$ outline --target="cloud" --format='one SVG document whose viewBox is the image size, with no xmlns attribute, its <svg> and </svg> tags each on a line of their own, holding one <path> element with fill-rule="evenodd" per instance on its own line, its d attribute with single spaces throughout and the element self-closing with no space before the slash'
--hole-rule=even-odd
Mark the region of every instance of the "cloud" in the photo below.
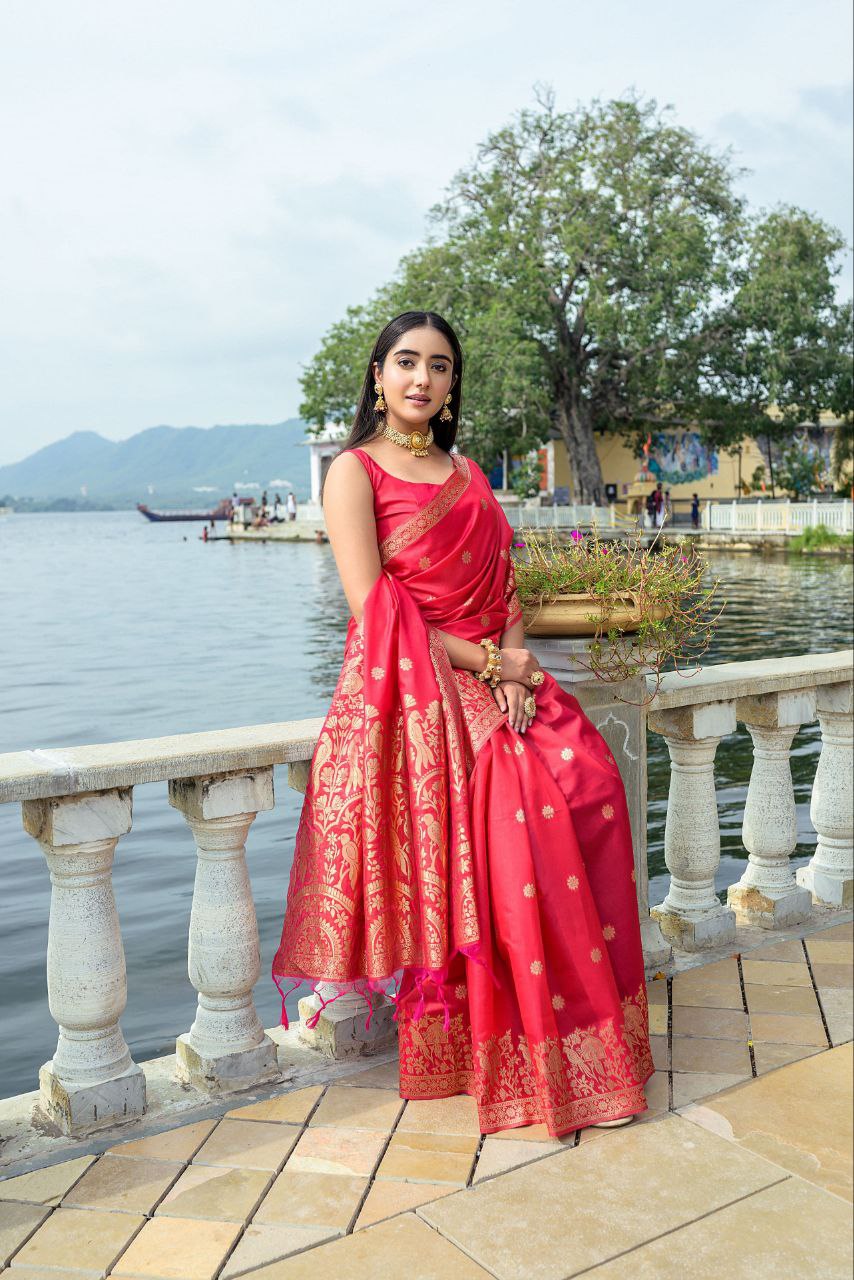
<svg viewBox="0 0 854 1280">
<path fill-rule="evenodd" d="M 427 211 L 486 134 L 532 103 L 535 82 L 552 83 L 560 108 L 621 93 L 628 84 L 674 108 L 674 118 L 717 147 L 733 142 L 754 173 L 744 181 L 753 203 L 795 202 L 846 228 L 851 223 L 846 120 L 850 7 L 839 0 L 815 0 L 809 9 L 775 0 L 721 0 L 713 9 L 663 0 L 592 7 L 575 0 L 474 0 L 464 5 L 434 0 L 427 10 L 329 0 L 322 7 L 256 0 L 240 8 L 227 0 L 153 0 L 114 7 L 107 22 L 102 0 L 6 0 L 0 10 L 0 120 L 13 121 L 0 138 L 0 165 L 7 180 L 0 198 L 0 349 L 0 464 L 81 427 L 121 438 L 154 422 L 281 421 L 298 411 L 300 371 L 330 324 L 391 276 L 401 256 L 424 239 Z"/>
</svg>

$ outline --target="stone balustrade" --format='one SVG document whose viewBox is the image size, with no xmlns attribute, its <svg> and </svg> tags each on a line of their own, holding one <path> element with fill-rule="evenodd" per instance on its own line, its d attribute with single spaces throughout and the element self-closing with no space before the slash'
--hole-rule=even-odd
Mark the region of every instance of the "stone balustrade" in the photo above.
<svg viewBox="0 0 854 1280">
<path fill-rule="evenodd" d="M 691 952 L 733 941 L 737 923 L 773 929 L 791 926 L 806 918 L 814 902 L 831 907 L 850 907 L 854 890 L 854 819 L 852 779 L 852 651 L 709 666 L 693 676 L 667 673 L 646 713 L 649 729 L 664 736 L 672 763 L 665 829 L 665 859 L 672 880 L 665 901 L 651 912 L 671 944 Z M 727 904 L 719 902 L 715 880 L 720 861 L 720 837 L 714 773 L 715 754 L 721 739 L 734 733 L 741 722 L 753 740 L 753 762 L 743 817 L 742 840 L 749 857 L 741 880 L 727 888 Z M 796 813 L 789 752 L 798 728 L 819 719 L 823 738 L 809 812 L 819 840 L 809 865 L 794 872 L 790 859 L 796 845 Z"/>
<path fill-rule="evenodd" d="M 57 1051 L 38 1073 L 43 1106 L 66 1134 L 82 1133 L 145 1110 L 145 1078 L 121 1032 L 127 993 L 124 953 L 112 885 L 113 860 L 132 824 L 133 788 L 167 783 L 170 804 L 183 815 L 196 840 L 197 864 L 188 943 L 188 972 L 199 996 L 195 1020 L 176 1042 L 176 1075 L 188 1086 L 209 1094 L 241 1089 L 277 1077 L 276 1050 L 258 1018 L 252 995 L 260 974 L 258 931 L 244 846 L 256 814 L 274 806 L 273 766 L 288 765 L 288 784 L 303 793 L 322 720 L 315 719 L 161 738 L 0 755 L 0 802 L 21 804 L 24 827 L 44 852 L 52 887 L 47 953 L 48 1007 L 58 1027 Z M 630 799 L 642 928 L 649 965 L 662 964 L 672 947 L 695 950 L 732 939 L 738 921 L 774 929 L 799 921 L 814 901 L 841 909 L 852 902 L 852 652 L 710 666 L 691 678 L 669 674 L 645 712 L 649 728 L 664 736 L 673 761 L 664 848 L 672 885 L 662 906 L 648 910 L 646 859 L 646 737 L 642 710 L 619 702 L 613 689 L 572 672 L 571 641 L 537 641 L 540 660 L 579 700 L 616 753 Z M 714 775 L 715 750 L 742 722 L 755 743 L 744 818 L 745 871 L 723 905 L 714 892 L 720 849 Z M 788 753 L 797 728 L 818 718 L 823 738 L 810 811 L 819 839 L 810 864 L 793 875 L 789 860 L 795 843 L 794 803 Z M 367 1003 L 349 993 L 330 1005 L 326 1024 L 305 1029 L 305 1042 L 330 1055 L 371 1051 L 371 1036 L 364 1031 Z M 388 1011 L 374 1006 L 375 1045 L 386 1045 L 393 1028 Z M 299 1004 L 303 1019 L 319 1006 L 311 995 Z M 324 983 L 317 994 L 326 1000 L 335 990 Z"/>
</svg>

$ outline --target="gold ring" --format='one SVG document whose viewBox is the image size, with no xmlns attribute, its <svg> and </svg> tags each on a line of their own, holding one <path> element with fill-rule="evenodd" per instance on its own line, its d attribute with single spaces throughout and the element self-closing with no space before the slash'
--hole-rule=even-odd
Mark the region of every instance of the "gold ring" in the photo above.
<svg viewBox="0 0 854 1280">
<path fill-rule="evenodd" d="M 541 685 L 544 681 L 544 673 L 540 670 L 536 670 L 531 677 L 531 682 L 532 686 L 537 687 Z"/>
<path fill-rule="evenodd" d="M 536 703 L 533 695 L 528 695 L 523 702 L 525 714 L 530 718 L 534 718 L 536 711 Z"/>
</svg>

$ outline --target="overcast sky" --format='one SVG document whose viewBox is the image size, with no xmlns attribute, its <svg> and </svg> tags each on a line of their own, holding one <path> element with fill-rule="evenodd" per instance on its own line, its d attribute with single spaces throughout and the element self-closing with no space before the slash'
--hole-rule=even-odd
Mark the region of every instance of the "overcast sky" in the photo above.
<svg viewBox="0 0 854 1280">
<path fill-rule="evenodd" d="M 290 0 L 0 0 L 0 464 L 11 462 L 76 429 L 91 429 L 118 440 L 147 426 L 279 421 L 298 413 L 300 364 L 310 359 L 327 327 L 392 273 L 400 257 L 423 240 L 426 211 L 486 135 L 533 101 L 535 82 L 552 84 L 559 109 L 635 89 L 674 108 L 673 118 L 716 148 L 733 145 L 737 162 L 751 168 L 742 188 L 755 206 L 794 202 L 851 235 L 851 0 L 643 0 L 431 0 L 418 4 Z M 852 293 L 850 258 L 839 291 Z"/>
</svg>

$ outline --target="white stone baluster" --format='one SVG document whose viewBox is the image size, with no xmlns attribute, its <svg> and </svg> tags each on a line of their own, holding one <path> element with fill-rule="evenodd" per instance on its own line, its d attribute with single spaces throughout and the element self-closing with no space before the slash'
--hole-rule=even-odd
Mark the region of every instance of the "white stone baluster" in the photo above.
<svg viewBox="0 0 854 1280">
<path fill-rule="evenodd" d="M 650 913 L 660 924 L 663 935 L 675 945 L 691 952 L 729 942 L 736 936 L 734 911 L 720 903 L 715 890 L 715 877 L 720 861 L 720 833 L 714 775 L 714 758 L 720 739 L 736 730 L 735 702 L 720 702 L 650 713 L 648 727 L 664 736 L 671 756 L 671 776 L 665 830 L 665 860 L 672 879 L 665 901 Z"/>
<path fill-rule="evenodd" d="M 854 702 L 851 682 L 822 686 L 816 692 L 817 712 L 822 732 L 822 746 L 812 792 L 810 815 L 818 836 L 816 851 L 807 866 L 797 869 L 797 883 L 809 890 L 815 902 L 838 907 L 850 907 L 854 901 L 854 770 L 851 765 L 854 754 Z"/>
<path fill-rule="evenodd" d="M 738 923 L 769 928 L 780 928 L 796 924 L 810 916 L 811 894 L 797 885 L 790 860 L 797 843 L 797 818 L 790 764 L 790 751 L 793 738 L 800 726 L 815 720 L 816 700 L 813 690 L 776 692 L 739 698 L 736 703 L 736 718 L 745 724 L 752 738 L 754 758 L 743 817 L 742 838 L 749 855 L 748 864 L 739 882 L 728 888 L 727 903 L 735 910 Z"/>
<path fill-rule="evenodd" d="M 118 1022 L 127 1000 L 125 960 L 111 877 L 116 840 L 131 829 L 132 802 L 130 788 L 22 803 L 24 829 L 38 841 L 47 859 L 52 886 L 47 953 L 47 980 L 50 1012 L 60 1028 L 55 1056 L 39 1069 L 41 1100 L 50 1115 L 66 1134 L 75 1134 L 126 1117 L 140 1116 L 145 1110 L 145 1078 L 140 1067 L 133 1062 Z"/>
<path fill-rule="evenodd" d="M 169 783 L 169 802 L 184 815 L 194 835 L 198 856 L 189 934 L 188 973 L 199 994 L 196 1017 L 189 1032 L 178 1037 L 176 1048 L 177 1077 L 209 1092 L 227 1091 L 277 1077 L 276 1046 L 263 1030 L 251 993 L 260 973 L 260 952 L 256 916 L 245 854 L 246 837 L 257 812 L 273 808 L 272 768 L 253 771 L 176 780 Z"/>
</svg>

